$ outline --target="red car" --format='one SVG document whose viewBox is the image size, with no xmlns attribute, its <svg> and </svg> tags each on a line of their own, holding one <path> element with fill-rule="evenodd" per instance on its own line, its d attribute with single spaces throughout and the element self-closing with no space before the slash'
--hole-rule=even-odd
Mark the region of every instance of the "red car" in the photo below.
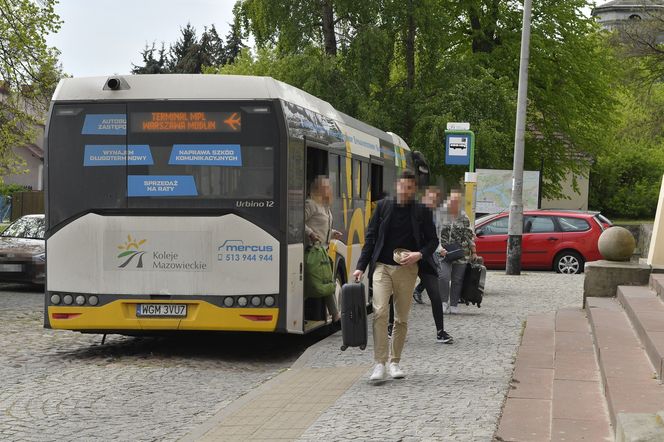
<svg viewBox="0 0 664 442">
<path fill-rule="evenodd" d="M 574 274 L 583 272 L 585 262 L 602 259 L 597 246 L 598 238 L 605 229 L 611 226 L 611 222 L 598 212 L 589 212 L 556 210 L 524 211 L 524 222 L 522 242 L 522 269 L 552 269 L 560 273 Z M 486 267 L 492 269 L 505 269 L 508 234 L 508 212 L 480 217 L 476 222 L 476 238 L 477 254 L 483 257 Z"/>
</svg>

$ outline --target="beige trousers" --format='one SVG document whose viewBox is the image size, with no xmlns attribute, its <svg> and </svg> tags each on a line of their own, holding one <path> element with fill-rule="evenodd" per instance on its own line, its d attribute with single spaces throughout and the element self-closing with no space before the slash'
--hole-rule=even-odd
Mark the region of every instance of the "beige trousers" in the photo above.
<svg viewBox="0 0 664 442">
<path fill-rule="evenodd" d="M 408 325 L 408 318 L 412 303 L 412 296 L 418 273 L 418 264 L 413 264 L 408 266 L 388 265 L 377 262 L 373 277 L 373 297 L 372 301 L 374 318 L 373 323 L 374 357 L 376 363 L 388 363 L 388 342 L 387 325 L 388 321 L 390 296 L 394 296 L 395 318 L 391 344 L 391 355 L 390 362 L 399 362 L 406 337 Z"/>
</svg>

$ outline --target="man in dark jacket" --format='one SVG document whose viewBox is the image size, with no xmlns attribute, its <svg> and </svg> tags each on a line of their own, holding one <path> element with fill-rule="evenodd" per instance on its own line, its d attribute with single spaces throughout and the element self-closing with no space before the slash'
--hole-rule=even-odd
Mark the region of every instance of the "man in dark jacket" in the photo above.
<svg viewBox="0 0 664 442">
<path fill-rule="evenodd" d="M 373 269 L 373 330 L 375 367 L 370 380 L 385 380 L 388 360 L 388 343 L 387 326 L 390 296 L 394 295 L 395 321 L 391 344 L 388 370 L 391 377 L 396 379 L 406 377 L 399 364 L 406 337 L 408 318 L 412 302 L 412 295 L 418 272 L 418 261 L 425 259 L 434 269 L 433 254 L 437 247 L 438 242 L 431 212 L 414 200 L 417 187 L 415 176 L 410 171 L 404 171 L 397 182 L 397 198 L 380 200 L 370 220 L 365 238 L 365 243 L 353 277 L 358 281 L 370 263 Z M 398 256 L 394 251 L 398 249 L 408 250 Z"/>
</svg>

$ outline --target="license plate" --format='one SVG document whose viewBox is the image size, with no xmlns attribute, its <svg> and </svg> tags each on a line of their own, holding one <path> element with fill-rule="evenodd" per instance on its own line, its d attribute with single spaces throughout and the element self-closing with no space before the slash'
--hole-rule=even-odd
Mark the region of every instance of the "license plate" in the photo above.
<svg viewBox="0 0 664 442">
<path fill-rule="evenodd" d="M 23 270 L 21 264 L 0 264 L 0 272 L 20 272 Z"/>
<path fill-rule="evenodd" d="M 187 313 L 187 304 L 152 304 L 138 304 L 136 308 L 136 315 L 140 317 L 186 317 Z"/>
</svg>

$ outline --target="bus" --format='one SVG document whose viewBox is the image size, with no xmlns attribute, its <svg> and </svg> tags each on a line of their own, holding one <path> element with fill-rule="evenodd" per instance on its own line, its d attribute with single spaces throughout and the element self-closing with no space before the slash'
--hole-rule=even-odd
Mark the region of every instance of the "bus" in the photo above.
<svg viewBox="0 0 664 442">
<path fill-rule="evenodd" d="M 304 334 L 330 322 L 322 302 L 303 293 L 304 201 L 316 175 L 329 175 L 333 191 L 334 228 L 344 233 L 343 239 L 331 242 L 330 249 L 338 291 L 357 263 L 373 204 L 377 199 L 391 193 L 398 171 L 408 167 L 424 179 L 429 170 L 422 156 L 410 151 L 404 140 L 395 134 L 381 131 L 336 110 L 328 103 L 301 90 L 268 77 L 213 75 L 139 75 L 62 79 L 50 105 L 46 131 L 45 179 L 46 247 L 45 327 L 91 333 L 138 334 L 171 331 L 247 331 Z"/>
</svg>

